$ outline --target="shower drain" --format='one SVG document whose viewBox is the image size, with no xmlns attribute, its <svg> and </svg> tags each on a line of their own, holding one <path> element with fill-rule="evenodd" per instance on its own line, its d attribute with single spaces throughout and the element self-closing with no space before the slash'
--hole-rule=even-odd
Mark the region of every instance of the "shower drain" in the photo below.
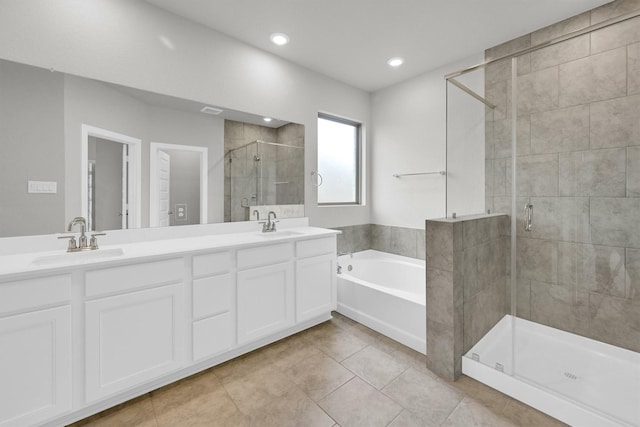
<svg viewBox="0 0 640 427">
<path fill-rule="evenodd" d="M 573 380 L 577 380 L 578 378 L 578 376 L 574 374 L 569 372 L 565 372 L 564 375 L 566 377 Z"/>
</svg>

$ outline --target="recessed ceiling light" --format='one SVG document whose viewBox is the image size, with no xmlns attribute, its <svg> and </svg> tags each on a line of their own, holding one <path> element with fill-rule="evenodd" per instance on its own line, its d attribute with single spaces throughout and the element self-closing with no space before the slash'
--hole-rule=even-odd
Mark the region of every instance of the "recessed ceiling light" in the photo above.
<svg viewBox="0 0 640 427">
<path fill-rule="evenodd" d="M 275 44 L 279 46 L 285 45 L 289 43 L 290 39 L 288 38 L 290 37 L 283 33 L 272 33 L 270 37 L 271 41 Z"/>
<path fill-rule="evenodd" d="M 263 120 L 268 123 L 269 122 L 273 121 L 272 120 L 272 118 L 268 117 L 264 117 Z"/>
<path fill-rule="evenodd" d="M 392 67 L 398 67 L 404 63 L 404 59 L 400 57 L 393 57 L 387 61 L 387 64 Z"/>
</svg>

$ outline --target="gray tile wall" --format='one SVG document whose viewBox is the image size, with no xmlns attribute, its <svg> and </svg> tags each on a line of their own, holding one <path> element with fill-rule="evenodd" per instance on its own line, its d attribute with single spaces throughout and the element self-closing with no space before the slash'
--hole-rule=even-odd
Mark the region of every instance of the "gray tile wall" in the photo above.
<svg viewBox="0 0 640 427">
<path fill-rule="evenodd" d="M 250 196 L 257 193 L 256 184 L 256 176 L 261 166 L 263 183 L 260 204 L 267 205 L 293 205 L 304 204 L 304 149 L 266 145 L 260 146 L 261 160 L 259 166 L 253 159 L 257 148 L 255 144 L 244 150 L 239 150 L 230 155 L 226 155 L 224 160 L 225 188 L 224 221 L 243 221 L 254 219 L 249 208 L 242 207 L 244 197 L 251 205 L 255 203 Z M 275 142 L 304 148 L 304 125 L 291 123 L 276 129 L 225 119 L 224 132 L 224 147 L 225 153 L 246 144 L 259 140 Z M 228 163 L 231 156 L 234 164 Z"/>
<path fill-rule="evenodd" d="M 354 225 L 334 228 L 343 232 L 338 237 L 337 244 L 339 252 L 356 252 L 369 249 L 425 260 L 425 230 L 373 224 Z"/>
<path fill-rule="evenodd" d="M 640 186 L 640 17 L 518 57 L 517 184 L 518 225 L 522 219 L 519 207 L 530 201 L 534 207 L 534 232 L 526 233 L 518 226 L 517 253 L 517 315 L 531 320 L 636 351 L 640 351 Z M 486 97 L 499 106 L 487 114 L 486 203 L 491 212 L 510 212 L 511 180 L 510 145 L 512 80 L 509 60 L 488 66 L 485 73 Z M 640 8 L 640 0 L 617 0 L 606 5 L 487 50 L 484 55 L 489 59 L 519 50 Z"/>
<path fill-rule="evenodd" d="M 461 357 L 506 314 L 507 263 L 509 258 L 509 217 L 505 215 L 490 215 L 458 220 L 426 220 L 426 228 L 427 356 L 429 368 L 447 379 L 456 379 L 461 373 Z"/>
</svg>

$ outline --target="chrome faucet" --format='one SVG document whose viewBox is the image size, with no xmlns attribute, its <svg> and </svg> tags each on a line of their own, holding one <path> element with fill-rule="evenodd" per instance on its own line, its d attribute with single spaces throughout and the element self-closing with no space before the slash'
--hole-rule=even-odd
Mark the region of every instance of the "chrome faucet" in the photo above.
<svg viewBox="0 0 640 427">
<path fill-rule="evenodd" d="M 87 238 L 85 234 L 86 230 L 86 222 L 85 218 L 81 217 L 76 217 L 70 221 L 67 231 L 71 232 L 74 226 L 80 224 L 81 228 L 81 232 L 79 240 L 78 248 L 81 250 L 87 247 Z"/>
<path fill-rule="evenodd" d="M 275 232 L 276 230 L 276 223 L 279 222 L 275 220 L 276 218 L 276 213 L 273 211 L 269 211 L 267 221 L 263 221 L 259 223 L 263 224 L 262 232 Z M 273 216 L 273 221 L 272 218 L 272 214 Z"/>
<path fill-rule="evenodd" d="M 67 250 L 67 252 L 73 252 L 89 250 L 97 250 L 98 248 L 97 236 L 107 235 L 104 233 L 95 233 L 91 234 L 91 238 L 88 245 L 86 234 L 85 236 L 86 228 L 86 220 L 82 217 L 75 217 L 68 225 L 67 231 L 72 231 L 75 226 L 79 224 L 80 226 L 80 236 L 78 241 L 76 244 L 76 239 L 74 235 L 59 236 L 58 239 L 69 239 Z"/>
<path fill-rule="evenodd" d="M 344 251 L 346 252 L 339 252 L 337 253 L 337 257 L 339 257 L 345 255 L 349 255 L 349 256 L 352 260 L 353 256 L 353 253 L 348 251 Z M 341 267 L 339 260 L 338 262 L 337 260 L 336 265 L 337 274 L 342 274 L 342 265 Z"/>
</svg>

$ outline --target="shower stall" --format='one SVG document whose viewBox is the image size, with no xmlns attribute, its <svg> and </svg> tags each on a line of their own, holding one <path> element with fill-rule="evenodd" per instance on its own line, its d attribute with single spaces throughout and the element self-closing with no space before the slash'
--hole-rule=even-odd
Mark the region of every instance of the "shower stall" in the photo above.
<svg viewBox="0 0 640 427">
<path fill-rule="evenodd" d="M 504 261 L 507 275 L 506 283 L 492 284 L 503 309 L 477 342 L 464 342 L 462 372 L 570 424 L 584 426 L 640 426 L 640 30 L 640 11 L 601 21 L 593 11 L 485 51 L 485 63 L 447 76 L 447 217 L 481 213 L 502 213 L 510 215 L 510 250 Z"/>
<path fill-rule="evenodd" d="M 293 208 L 304 205 L 304 147 L 260 140 L 256 140 L 228 151 L 225 155 L 226 190 L 225 199 L 225 217 L 230 221 L 247 221 L 256 219 L 254 212 L 264 206 L 289 205 Z"/>
</svg>

